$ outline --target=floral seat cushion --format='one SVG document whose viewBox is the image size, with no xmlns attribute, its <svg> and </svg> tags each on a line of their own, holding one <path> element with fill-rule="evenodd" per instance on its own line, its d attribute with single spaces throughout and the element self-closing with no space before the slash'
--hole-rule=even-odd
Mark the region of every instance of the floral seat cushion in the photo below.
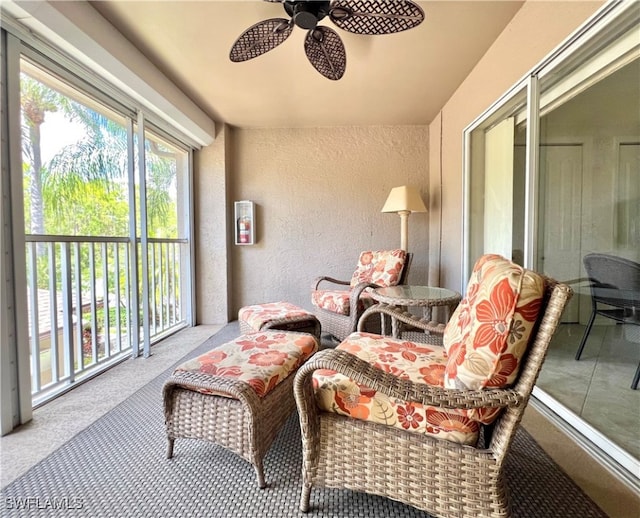
<svg viewBox="0 0 640 518">
<path fill-rule="evenodd" d="M 350 289 L 362 283 L 372 283 L 382 287 L 394 286 L 398 284 L 406 259 L 406 252 L 400 249 L 384 251 L 365 251 L 360 254 L 359 261 L 350 281 Z M 317 290 L 312 292 L 312 304 L 321 309 L 348 316 L 350 312 L 350 290 Z M 358 310 L 361 312 L 376 303 L 365 290 L 358 301 Z"/>
<path fill-rule="evenodd" d="M 443 345 L 449 357 L 444 382 L 445 388 L 459 388 L 480 389 L 486 387 L 504 388 L 512 384 L 517 375 L 522 357 L 525 352 L 539 314 L 544 293 L 544 280 L 536 273 L 525 269 L 498 255 L 485 255 L 476 262 L 464 297 L 446 326 L 443 338 Z"/>
<path fill-rule="evenodd" d="M 349 416 L 358 419 L 371 421 L 464 444 L 476 444 L 478 437 L 480 424 L 466 416 L 464 411 L 439 408 L 394 399 L 362 385 L 343 375 L 331 370 L 316 370 L 312 376 L 318 406 L 323 410 Z M 367 333 L 353 333 L 336 348 L 351 353 L 385 371 L 410 381 L 443 387 L 445 370 L 448 359 L 442 347 L 404 341 Z"/>
<path fill-rule="evenodd" d="M 311 313 L 299 307 L 287 302 L 273 302 L 242 307 L 239 311 L 238 320 L 243 321 L 250 327 L 256 331 L 261 330 L 264 325 L 275 320 L 300 318 L 303 319 L 313 316 Z"/>
<path fill-rule="evenodd" d="M 192 371 L 205 373 L 220 377 L 231 377 L 248 383 L 255 391 L 259 397 L 263 397 L 288 376 L 296 371 L 298 367 L 317 351 L 318 342 L 311 334 L 276 331 L 264 331 L 244 335 L 204 354 L 177 367 L 175 371 Z M 214 389 L 216 383 L 212 383 L 212 388 L 201 387 L 193 389 L 206 394 L 224 395 Z"/>
</svg>

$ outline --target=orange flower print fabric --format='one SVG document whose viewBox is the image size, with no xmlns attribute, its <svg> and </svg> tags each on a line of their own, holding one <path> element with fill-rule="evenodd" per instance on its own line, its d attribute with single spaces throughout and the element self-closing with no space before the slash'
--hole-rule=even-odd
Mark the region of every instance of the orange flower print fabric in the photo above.
<svg viewBox="0 0 640 518">
<path fill-rule="evenodd" d="M 269 330 L 245 335 L 234 340 L 177 367 L 176 371 L 195 371 L 217 376 L 236 378 L 249 384 L 256 392 L 258 396 L 262 397 L 272 390 L 279 383 L 292 373 L 317 350 L 318 344 L 315 338 L 309 334 Z M 203 388 L 198 390 L 204 393 L 215 393 Z"/>
<path fill-rule="evenodd" d="M 500 256 L 491 254 L 481 257 L 475 264 L 466 294 L 448 323 L 443 338 L 443 344 L 449 356 L 445 371 L 444 386 L 448 388 L 460 388 L 479 389 L 486 387 L 506 387 L 513 383 L 518 372 L 519 366 L 538 316 L 544 291 L 544 283 L 542 277 L 511 262 Z"/>
<path fill-rule="evenodd" d="M 323 410 L 396 427 L 403 430 L 430 435 L 464 444 L 473 444 L 477 442 L 479 425 L 467 417 L 464 411 L 427 407 L 419 403 L 397 400 L 364 386 L 341 374 L 326 369 L 314 371 L 313 380 L 318 406 Z M 382 370 L 404 379 L 419 383 L 425 383 L 442 387 L 447 356 L 442 347 L 414 343 L 367 333 L 353 333 L 337 347 L 362 359 Z"/>
<path fill-rule="evenodd" d="M 238 320 L 246 322 L 253 330 L 260 331 L 265 324 L 272 321 L 286 318 L 305 317 L 311 314 L 305 310 L 287 302 L 281 301 L 282 302 L 269 303 L 246 306 L 240 309 L 238 315 Z"/>
<path fill-rule="evenodd" d="M 366 251 L 361 253 L 357 267 L 350 282 L 352 288 L 361 283 L 373 283 L 385 287 L 397 285 L 406 259 L 406 252 L 402 249 L 387 251 Z"/>
<path fill-rule="evenodd" d="M 312 304 L 317 307 L 340 314 L 346 315 L 350 315 L 350 291 L 341 290 L 317 290 L 312 292 Z M 367 308 L 376 303 L 365 290 L 361 295 L 358 301 L 358 307 L 359 311 L 363 311 Z"/>
</svg>

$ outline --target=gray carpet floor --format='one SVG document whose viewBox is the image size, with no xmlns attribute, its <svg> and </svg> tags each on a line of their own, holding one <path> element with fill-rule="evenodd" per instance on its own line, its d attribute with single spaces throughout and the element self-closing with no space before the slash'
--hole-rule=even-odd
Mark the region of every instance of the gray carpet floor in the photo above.
<svg viewBox="0 0 640 518">
<path fill-rule="evenodd" d="M 88 517 L 103 518 L 156 517 L 160 518 L 195 517 L 259 517 L 272 518 L 304 516 L 314 517 L 427 517 L 425 513 L 392 500 L 343 490 L 313 488 L 311 500 L 312 509 L 307 516 L 298 511 L 301 460 L 300 433 L 296 414 L 292 415 L 274 443 L 265 460 L 266 489 L 258 490 L 253 467 L 237 456 L 216 445 L 194 440 L 177 440 L 173 459 L 167 461 L 161 394 L 161 388 L 172 367 L 66 443 L 60 448 L 2 490 L 2 517 Z M 512 495 L 514 517 L 603 517 L 607 516 L 554 462 L 522 427 L 518 432 L 506 464 L 506 475 Z M 239 335 L 237 324 L 230 324 L 191 353 L 190 358 Z"/>
</svg>

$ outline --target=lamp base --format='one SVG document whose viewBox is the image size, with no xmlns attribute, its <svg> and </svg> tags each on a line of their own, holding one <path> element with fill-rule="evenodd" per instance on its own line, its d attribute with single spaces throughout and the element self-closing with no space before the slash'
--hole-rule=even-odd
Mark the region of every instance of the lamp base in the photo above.
<svg viewBox="0 0 640 518">
<path fill-rule="evenodd" d="M 411 212 L 409 211 L 397 211 L 401 219 L 401 249 L 406 252 L 408 249 L 408 219 Z"/>
</svg>

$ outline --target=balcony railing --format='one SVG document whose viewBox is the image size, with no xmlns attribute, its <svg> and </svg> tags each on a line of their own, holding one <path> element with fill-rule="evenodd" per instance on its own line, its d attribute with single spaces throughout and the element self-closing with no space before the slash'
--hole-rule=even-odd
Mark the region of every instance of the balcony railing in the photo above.
<svg viewBox="0 0 640 518">
<path fill-rule="evenodd" d="M 153 343 L 163 336 L 186 325 L 183 300 L 182 262 L 188 241 L 177 239 L 148 239 L 147 249 L 148 275 L 148 305 L 141 302 L 134 308 L 135 301 L 142 301 L 141 281 L 135 286 L 135 279 L 142 279 L 141 275 L 133 275 L 132 249 L 129 238 L 105 237 L 82 237 L 26 235 L 27 282 L 33 406 L 37 406 L 72 386 L 131 356 L 137 356 L 144 339 L 144 318 L 148 320 L 149 342 Z M 140 257 L 140 242 L 134 256 Z"/>
</svg>

